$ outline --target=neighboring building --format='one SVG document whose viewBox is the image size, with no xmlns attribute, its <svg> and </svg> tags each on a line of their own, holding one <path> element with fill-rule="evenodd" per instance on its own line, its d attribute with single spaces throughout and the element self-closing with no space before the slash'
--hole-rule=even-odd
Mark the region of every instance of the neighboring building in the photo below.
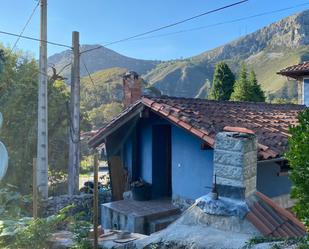
<svg viewBox="0 0 309 249">
<path fill-rule="evenodd" d="M 188 98 L 139 96 L 135 88 L 140 78 L 131 72 L 132 76 L 127 74 L 124 78 L 124 103 L 133 103 L 109 123 L 100 129 L 89 141 L 91 147 L 97 147 L 104 143 L 106 148 L 105 155 L 108 161 L 112 186 L 113 200 L 122 200 L 124 192 L 130 190 L 130 183 L 141 178 L 152 185 L 151 199 L 170 199 L 177 207 L 186 208 L 198 198 L 210 192 L 213 186 L 214 178 L 214 161 L 229 160 L 231 165 L 247 161 L 246 157 L 233 157 L 225 152 L 218 150 L 214 156 L 215 136 L 222 131 L 247 133 L 257 135 L 257 150 L 252 158 L 257 159 L 257 166 L 256 175 L 253 180 L 257 190 L 272 199 L 283 207 L 291 207 L 292 203 L 289 197 L 291 183 L 288 177 L 288 166 L 282 156 L 287 149 L 288 129 L 290 125 L 297 125 L 297 114 L 306 107 L 302 105 L 218 101 Z M 230 183 L 234 182 L 231 175 L 237 172 L 237 168 L 226 168 L 225 175 L 227 179 L 231 177 Z M 114 208 L 128 209 L 125 203 Z M 225 191 L 225 187 L 223 183 L 220 189 L 221 193 Z M 217 179 L 219 183 L 222 176 L 218 174 Z M 107 208 L 114 209 L 112 205 Z M 130 82 L 133 78 L 136 82 Z M 127 95 L 131 99 L 126 99 Z"/>
<path fill-rule="evenodd" d="M 277 74 L 279 74 L 298 81 L 298 104 L 309 106 L 309 62 L 304 62 L 299 64 L 288 67 L 279 71 Z"/>
</svg>

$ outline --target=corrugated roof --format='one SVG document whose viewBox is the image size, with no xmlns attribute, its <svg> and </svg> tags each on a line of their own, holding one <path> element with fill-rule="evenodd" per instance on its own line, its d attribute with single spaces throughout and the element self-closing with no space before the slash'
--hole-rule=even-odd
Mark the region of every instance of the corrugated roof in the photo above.
<svg viewBox="0 0 309 249">
<path fill-rule="evenodd" d="M 309 74 L 309 62 L 304 62 L 299 64 L 290 66 L 277 72 L 277 74 L 280 74 L 289 77 L 296 78 L 296 79 L 302 76 L 308 76 Z"/>
<path fill-rule="evenodd" d="M 103 128 L 90 140 L 89 144 L 94 147 L 100 143 L 100 138 L 107 135 L 114 127 L 123 122 L 138 109 L 145 107 L 149 108 L 154 112 L 165 118 L 203 140 L 212 147 L 214 146 L 214 138 L 217 133 L 226 130 L 236 130 L 256 134 L 258 138 L 258 159 L 262 160 L 279 157 L 287 150 L 288 129 L 289 125 L 296 125 L 298 121 L 297 118 L 298 113 L 305 108 L 305 106 L 289 104 L 274 104 L 246 102 L 218 101 L 213 101 L 200 99 L 168 97 L 144 97 L 124 111 Z"/>
<path fill-rule="evenodd" d="M 277 237 L 300 237 L 306 235 L 306 228 L 293 214 L 286 210 L 282 208 L 269 198 L 261 193 L 257 192 L 249 198 L 249 211 L 246 217 L 264 236 Z"/>
</svg>

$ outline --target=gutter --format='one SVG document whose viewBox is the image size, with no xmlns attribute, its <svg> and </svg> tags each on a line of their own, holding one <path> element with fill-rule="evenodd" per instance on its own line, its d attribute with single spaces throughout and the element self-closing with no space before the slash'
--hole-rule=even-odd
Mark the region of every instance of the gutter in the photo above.
<svg viewBox="0 0 309 249">
<path fill-rule="evenodd" d="M 272 159 L 262 160 L 257 162 L 258 164 L 262 164 L 274 162 L 279 162 L 287 160 L 281 157 L 280 158 L 276 158 Z"/>
</svg>

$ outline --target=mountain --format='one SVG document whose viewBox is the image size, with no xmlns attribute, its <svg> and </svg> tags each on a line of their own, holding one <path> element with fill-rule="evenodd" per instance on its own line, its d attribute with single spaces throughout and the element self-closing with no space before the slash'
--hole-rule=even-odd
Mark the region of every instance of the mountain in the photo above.
<svg viewBox="0 0 309 249">
<path fill-rule="evenodd" d="M 115 67 L 124 68 L 128 68 L 141 74 L 143 74 L 152 69 L 158 64 L 160 63 L 160 61 L 148 60 L 144 60 L 127 57 L 115 52 L 114 51 L 104 47 L 90 51 L 81 55 L 81 67 L 80 65 L 81 76 L 87 75 L 83 62 L 86 64 L 89 71 L 91 73 L 101 70 Z M 72 54 L 70 50 L 66 50 L 64 51 L 53 55 L 48 58 L 48 65 L 54 65 L 58 72 L 63 69 L 61 74 L 65 77 L 70 78 L 70 67 L 65 65 L 70 64 L 72 59 Z M 80 51 L 84 51 L 90 49 L 96 48 L 101 45 L 95 44 L 97 45 L 82 45 Z"/>
<path fill-rule="evenodd" d="M 187 97 L 188 96 L 193 97 L 197 96 L 202 97 L 206 96 L 205 83 L 211 82 L 215 64 L 220 61 L 225 60 L 235 73 L 241 61 L 245 61 L 248 66 L 256 71 L 258 79 L 263 88 L 268 94 L 272 94 L 279 97 L 288 97 L 292 98 L 296 93 L 296 86 L 290 83 L 283 77 L 276 75 L 276 72 L 287 66 L 309 59 L 309 11 L 305 11 L 301 13 L 296 14 L 269 25 L 255 32 L 212 50 L 184 60 L 178 60 L 161 63 L 143 77 L 149 83 L 161 89 L 164 94 L 170 95 Z"/>
<path fill-rule="evenodd" d="M 186 59 L 161 62 L 157 61 L 141 60 L 131 58 L 123 56 L 109 49 L 105 48 L 98 49 L 82 55 L 82 58 L 86 63 L 90 72 L 94 72 L 113 67 L 124 68 L 135 71 L 142 75 L 147 83 L 161 90 L 163 94 L 176 96 L 189 97 L 197 97 L 204 98 L 211 84 L 215 65 L 218 62 L 223 60 L 227 62 L 233 71 L 237 73 L 238 66 L 243 61 L 257 73 L 257 77 L 263 89 L 270 98 L 275 97 L 294 98 L 297 90 L 295 85 L 290 82 L 285 78 L 276 74 L 276 72 L 285 67 L 305 60 L 309 60 L 309 10 L 290 16 L 229 43 L 214 49 Z M 70 51 L 66 51 L 49 57 L 49 64 L 55 64 L 58 70 L 70 62 Z M 81 50 L 91 49 L 99 45 L 84 45 Z M 86 75 L 85 70 L 81 62 L 81 74 Z M 66 68 L 65 74 L 69 75 L 69 68 Z M 104 75 L 103 81 L 109 81 Z"/>
</svg>

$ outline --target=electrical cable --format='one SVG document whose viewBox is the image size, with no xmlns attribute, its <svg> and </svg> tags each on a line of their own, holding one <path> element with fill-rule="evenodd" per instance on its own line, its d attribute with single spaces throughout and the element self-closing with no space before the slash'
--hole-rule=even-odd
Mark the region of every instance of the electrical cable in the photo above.
<svg viewBox="0 0 309 249">
<path fill-rule="evenodd" d="M 94 80 L 93 79 L 88 69 L 88 68 L 85 63 L 83 59 L 81 59 L 82 62 L 86 71 L 88 76 L 90 80 L 93 85 L 94 87 L 95 85 Z"/>
<path fill-rule="evenodd" d="M 39 3 L 39 1 L 35 6 L 31 14 L 25 24 L 17 39 L 14 44 L 11 50 L 11 52 L 13 52 L 18 43 L 26 28 L 29 24 L 36 11 L 37 7 L 38 9 Z"/>
<path fill-rule="evenodd" d="M 118 40 L 93 48 L 86 50 L 81 52 L 81 54 L 85 53 L 108 46 L 118 43 L 126 41 L 142 36 L 159 31 L 165 29 L 184 23 L 200 17 L 203 16 L 216 12 L 244 3 L 250 1 L 248 0 L 242 0 L 219 8 L 208 11 L 192 17 L 187 18 L 183 20 L 178 21 L 174 23 L 170 24 L 157 28 L 138 34 L 125 38 Z"/>
<path fill-rule="evenodd" d="M 0 34 L 8 35 L 18 37 L 25 39 L 41 42 L 41 41 L 53 45 L 67 48 L 72 49 L 72 47 L 64 44 L 54 42 L 43 40 L 36 38 L 28 36 L 21 35 L 14 33 L 9 32 L 0 30 Z"/>
<path fill-rule="evenodd" d="M 261 13 L 249 16 L 231 20 L 229 21 L 221 22 L 203 26 L 182 30 L 177 31 L 173 32 L 165 33 L 163 34 L 150 36 L 137 38 L 132 40 L 143 40 L 150 39 L 154 38 L 168 36 L 183 33 L 200 30 L 218 26 L 222 25 L 227 24 L 233 23 L 250 19 L 262 16 L 276 13 L 288 10 L 299 7 L 304 6 L 309 4 L 309 2 L 305 3 L 280 9 L 275 10 Z"/>
</svg>

